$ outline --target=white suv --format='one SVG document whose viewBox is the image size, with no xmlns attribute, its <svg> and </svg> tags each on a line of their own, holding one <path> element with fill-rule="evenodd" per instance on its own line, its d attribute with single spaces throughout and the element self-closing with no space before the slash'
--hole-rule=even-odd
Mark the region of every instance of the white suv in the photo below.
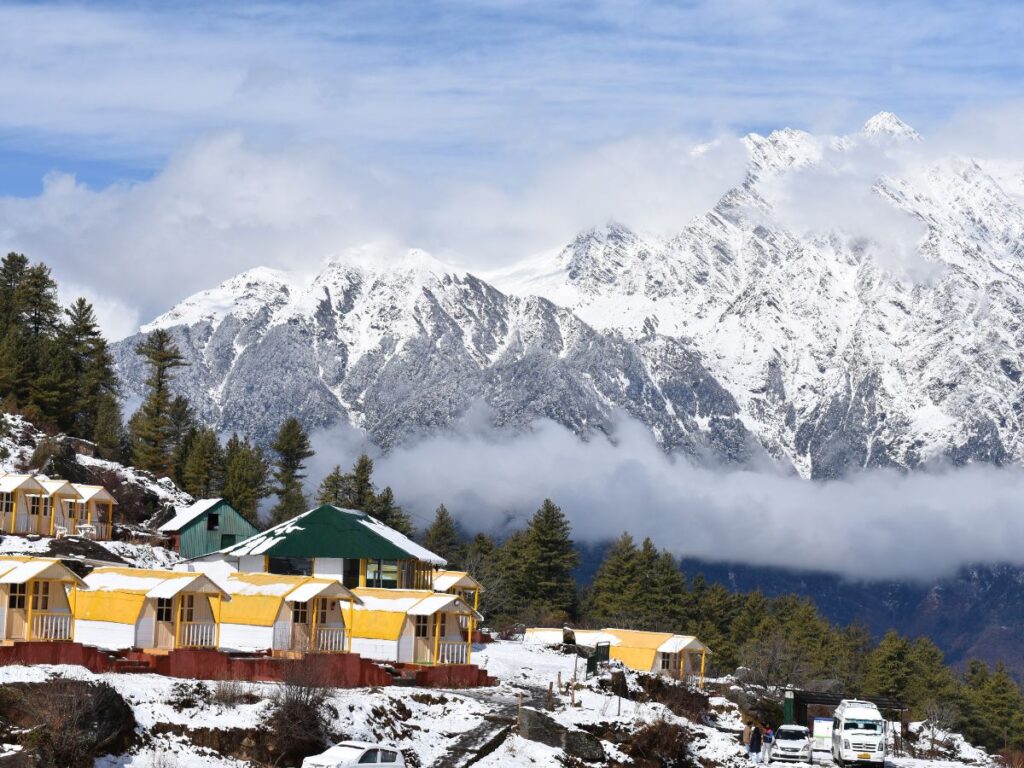
<svg viewBox="0 0 1024 768">
<path fill-rule="evenodd" d="M 769 760 L 781 760 L 805 762 L 811 763 L 812 751 L 812 741 L 809 729 L 799 725 L 781 725 L 774 735 L 774 740 L 769 753 Z"/>
<path fill-rule="evenodd" d="M 340 743 L 330 748 L 320 755 L 305 758 L 302 764 L 302 768 L 352 768 L 356 766 L 373 765 L 384 765 L 393 768 L 402 768 L 406 765 L 402 753 L 396 749 L 373 743 L 349 741 Z"/>
</svg>

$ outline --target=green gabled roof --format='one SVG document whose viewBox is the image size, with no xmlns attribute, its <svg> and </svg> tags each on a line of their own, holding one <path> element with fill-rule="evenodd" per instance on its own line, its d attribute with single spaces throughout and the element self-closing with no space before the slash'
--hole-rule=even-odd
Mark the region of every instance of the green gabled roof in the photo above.
<svg viewBox="0 0 1024 768">
<path fill-rule="evenodd" d="M 415 559 L 444 564 L 444 560 L 425 549 L 403 535 L 362 512 L 323 505 L 220 551 L 220 554 L 233 556 L 264 555 L 275 557 L 320 558 L 341 558 L 395 560 Z"/>
</svg>

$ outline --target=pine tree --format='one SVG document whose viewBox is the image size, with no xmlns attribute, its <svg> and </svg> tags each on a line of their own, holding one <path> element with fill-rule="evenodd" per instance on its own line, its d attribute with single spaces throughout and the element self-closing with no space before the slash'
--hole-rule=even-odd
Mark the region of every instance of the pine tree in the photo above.
<svg viewBox="0 0 1024 768">
<path fill-rule="evenodd" d="M 110 396 L 116 396 L 119 388 L 112 355 L 106 342 L 102 336 L 92 307 L 84 298 L 79 298 L 69 309 L 65 310 L 66 322 L 60 333 L 59 343 L 68 349 L 72 359 L 74 380 L 76 384 L 73 421 L 67 429 L 78 436 L 96 441 L 95 428 L 101 401 Z"/>
<path fill-rule="evenodd" d="M 576 588 L 573 571 L 580 561 L 572 540 L 570 524 L 559 507 L 547 498 L 531 519 L 526 532 L 522 568 L 531 581 L 532 604 L 542 611 L 569 619 L 575 613 L 576 601 Z"/>
<path fill-rule="evenodd" d="M 103 394 L 97 399 L 95 420 L 92 437 L 97 446 L 100 457 L 108 460 L 121 461 L 125 459 L 125 449 L 127 442 L 127 437 L 123 424 L 121 410 L 116 397 L 111 394 Z"/>
<path fill-rule="evenodd" d="M 199 432 L 199 426 L 192 407 L 184 396 L 178 395 L 171 400 L 169 408 L 169 423 L 168 438 L 169 446 L 172 456 L 172 477 L 179 486 L 184 486 L 185 482 L 184 477 L 185 466 L 192 444 Z"/>
<path fill-rule="evenodd" d="M 588 597 L 588 613 L 592 620 L 600 624 L 632 628 L 634 624 L 635 603 L 639 578 L 638 550 L 632 537 L 627 533 L 623 533 L 608 549 L 594 577 Z"/>
<path fill-rule="evenodd" d="M 395 501 L 392 489 L 388 486 L 378 493 L 369 496 L 369 504 L 366 512 L 390 527 L 411 538 L 416 534 L 411 519 Z"/>
<path fill-rule="evenodd" d="M 906 639 L 891 629 L 883 638 L 868 658 L 865 679 L 865 689 L 870 694 L 900 699 L 905 696 L 912 672 L 910 657 L 910 645 Z"/>
<path fill-rule="evenodd" d="M 191 441 L 183 470 L 183 488 L 195 498 L 210 498 L 218 495 L 223 485 L 224 477 L 224 455 L 215 431 L 209 428 L 204 428 L 199 430 Z"/>
<path fill-rule="evenodd" d="M 343 507 L 367 512 L 373 514 L 370 509 L 374 504 L 376 494 L 372 479 L 374 463 L 367 454 L 363 453 L 357 459 L 351 472 L 345 476 Z M 381 521 L 387 523 L 386 519 Z"/>
<path fill-rule="evenodd" d="M 45 362 L 28 385 L 27 413 L 39 414 L 35 418 L 41 419 L 42 423 L 54 426 L 60 431 L 73 432 L 77 413 L 79 380 L 76 375 L 73 357 L 70 350 L 62 344 L 44 338 L 38 342 L 38 354 Z"/>
<path fill-rule="evenodd" d="M 0 265 L 0 336 L 4 336 L 15 322 L 18 309 L 16 299 L 17 291 L 23 280 L 29 265 L 29 260 L 21 254 L 9 252 Z"/>
<path fill-rule="evenodd" d="M 170 388 L 174 369 L 187 364 L 168 332 L 158 328 L 136 347 L 136 353 L 145 358 L 150 370 L 149 375 L 145 382 L 147 392 L 142 404 L 130 422 L 133 450 L 133 461 L 136 466 L 162 475 L 171 475 L 173 471 L 175 428 L 171 411 L 172 399 Z"/>
<path fill-rule="evenodd" d="M 455 520 L 442 503 L 436 510 L 434 519 L 424 532 L 423 543 L 425 548 L 445 559 L 448 563 L 448 568 L 456 568 L 462 559 L 463 537 Z"/>
<path fill-rule="evenodd" d="M 259 502 L 268 495 L 269 468 L 261 447 L 251 445 L 248 440 L 239 439 L 237 435 L 232 435 L 225 448 L 225 476 L 222 496 L 244 517 L 256 526 Z"/>
<path fill-rule="evenodd" d="M 957 696 L 957 682 L 951 670 L 946 666 L 944 654 L 928 637 L 920 637 L 910 645 L 908 655 L 911 672 L 905 694 L 904 702 L 912 707 L 915 714 L 924 719 L 924 705 L 930 702 L 952 702 Z"/>
<path fill-rule="evenodd" d="M 340 508 L 345 506 L 347 482 L 345 473 L 342 472 L 340 465 L 335 465 L 332 471 L 322 480 L 318 490 L 316 501 L 317 505 L 329 504 Z"/>
<path fill-rule="evenodd" d="M 299 421 L 293 416 L 284 421 L 271 447 L 277 455 L 273 473 L 275 484 L 274 492 L 278 497 L 278 501 L 270 514 L 274 523 L 282 522 L 306 511 L 307 503 L 302 490 L 302 479 L 306 478 L 303 473 L 305 460 L 314 455 L 308 437 Z"/>
</svg>

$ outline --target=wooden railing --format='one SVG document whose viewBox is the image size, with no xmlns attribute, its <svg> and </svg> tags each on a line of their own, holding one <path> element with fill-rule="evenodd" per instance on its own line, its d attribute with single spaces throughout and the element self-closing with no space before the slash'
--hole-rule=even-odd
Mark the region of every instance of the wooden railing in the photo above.
<svg viewBox="0 0 1024 768">
<path fill-rule="evenodd" d="M 440 641 L 438 649 L 436 664 L 466 664 L 468 656 L 467 642 L 463 641 Z"/>
<path fill-rule="evenodd" d="M 212 622 L 181 622 L 179 629 L 180 633 L 178 647 L 187 648 L 205 648 L 214 647 L 216 642 L 216 624 Z"/>
<path fill-rule="evenodd" d="M 345 631 L 344 627 L 325 627 L 321 626 L 316 629 L 316 650 L 321 652 L 340 653 L 346 651 L 345 640 Z"/>
<path fill-rule="evenodd" d="M 72 618 L 70 613 L 33 612 L 31 626 L 30 640 L 58 641 L 68 641 L 72 639 Z"/>
</svg>

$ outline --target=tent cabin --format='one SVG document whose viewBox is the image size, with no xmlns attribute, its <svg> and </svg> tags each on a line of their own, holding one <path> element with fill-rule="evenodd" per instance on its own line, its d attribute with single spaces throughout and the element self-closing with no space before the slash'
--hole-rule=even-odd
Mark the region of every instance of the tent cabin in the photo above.
<svg viewBox="0 0 1024 768">
<path fill-rule="evenodd" d="M 469 664 L 471 659 L 471 639 L 463 636 L 459 623 L 462 618 L 480 620 L 480 615 L 456 595 L 438 593 L 428 590 L 409 590 L 370 588 L 358 588 L 352 591 L 361 599 L 354 607 L 351 628 L 351 649 L 362 656 L 378 660 L 419 664 Z"/>
<path fill-rule="evenodd" d="M 74 488 L 81 496 L 81 500 L 74 504 L 74 515 L 69 517 L 74 521 L 73 532 L 79 535 L 99 540 L 112 540 L 113 520 L 113 508 L 117 503 L 111 494 L 102 486 L 79 484 L 75 483 Z"/>
<path fill-rule="evenodd" d="M 257 573 L 230 573 L 222 582 L 231 599 L 221 607 L 219 648 L 232 651 L 269 651 L 282 654 L 313 652 L 340 653 L 350 651 L 351 637 L 345 630 L 351 622 L 352 606 L 360 600 L 337 579 Z"/>
<path fill-rule="evenodd" d="M 434 566 L 444 566 L 445 561 L 402 534 L 363 512 L 322 505 L 231 546 L 189 561 L 198 570 L 207 570 L 203 563 L 241 572 L 299 575 L 339 578 L 348 589 L 359 587 L 431 590 Z"/>
<path fill-rule="evenodd" d="M 441 570 L 434 570 L 432 587 L 434 591 L 457 595 L 475 611 L 479 611 L 480 594 L 484 589 L 483 585 L 465 571 Z M 460 626 L 471 632 L 475 629 L 475 620 L 470 617 L 460 619 Z"/>
<path fill-rule="evenodd" d="M 73 623 L 73 612 L 79 588 L 85 588 L 85 583 L 59 560 L 54 558 L 15 556 L 1 556 L 0 562 L 0 641 L 67 641 L 72 639 Z"/>
<path fill-rule="evenodd" d="M 42 533 L 49 536 L 62 536 L 76 533 L 74 514 L 77 504 L 83 500 L 81 494 L 71 482 L 58 479 L 41 479 L 37 478 L 45 490 L 49 499 L 49 506 L 51 513 L 49 517 L 47 530 Z"/>
<path fill-rule="evenodd" d="M 222 609 L 222 603 L 231 597 L 205 574 L 151 569 L 104 567 L 93 570 L 85 579 L 88 590 L 77 594 L 74 625 L 75 642 L 111 649 L 139 648 L 145 650 L 170 650 L 180 648 L 216 648 L 218 644 L 218 617 Z"/>
<path fill-rule="evenodd" d="M 176 509 L 176 514 L 168 521 L 159 527 L 160 531 L 170 536 L 173 541 L 173 549 L 186 559 L 202 556 L 231 546 L 258 533 L 259 529 L 242 516 L 229 502 L 221 498 L 199 499 L 189 506 Z"/>
<path fill-rule="evenodd" d="M 29 533 L 40 533 L 50 528 L 50 501 L 45 488 L 38 479 L 30 475 L 6 473 L 0 477 L 0 513 L 2 513 L 2 529 L 4 533 L 18 534 Z"/>
<path fill-rule="evenodd" d="M 706 655 L 711 651 L 695 637 L 668 633 L 608 628 L 599 630 L 569 630 L 575 635 L 575 644 L 592 648 L 603 641 L 609 643 L 609 657 L 634 670 L 666 675 L 678 679 L 688 679 L 703 684 Z M 549 628 L 528 628 L 524 636 L 524 643 L 551 645 L 562 644 L 566 630 Z"/>
</svg>

